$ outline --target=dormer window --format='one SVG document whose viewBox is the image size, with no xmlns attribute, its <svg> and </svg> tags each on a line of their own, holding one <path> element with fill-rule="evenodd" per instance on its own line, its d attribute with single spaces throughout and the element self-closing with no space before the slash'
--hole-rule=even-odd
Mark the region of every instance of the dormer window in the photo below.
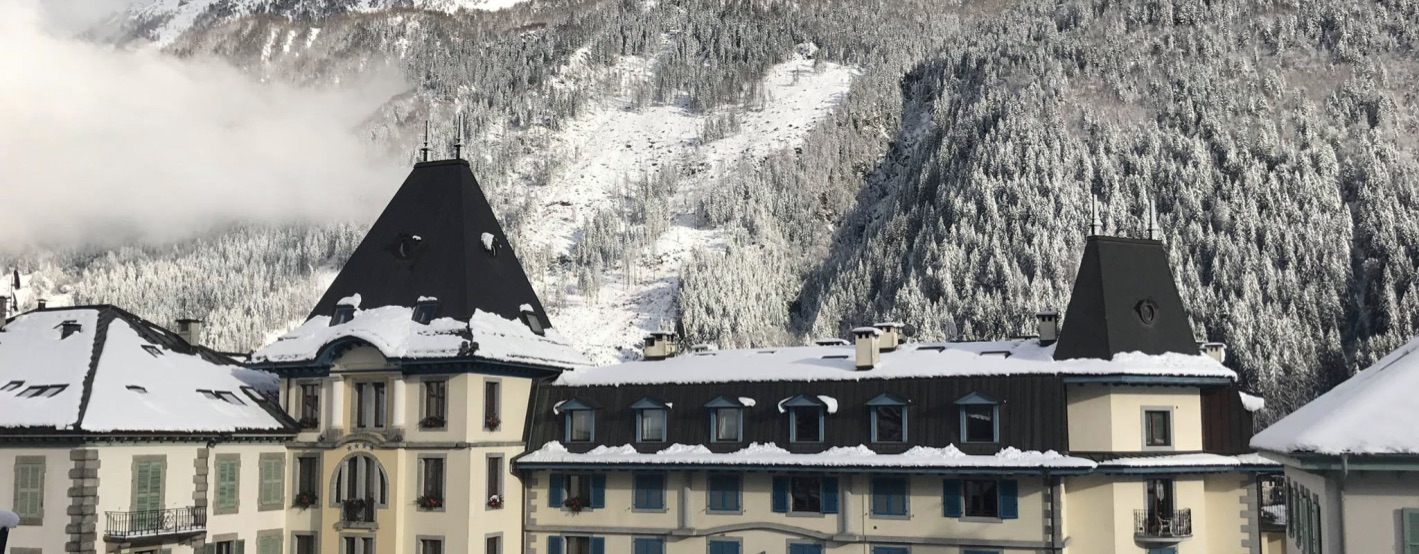
<svg viewBox="0 0 1419 554">
<path fill-rule="evenodd" d="M 61 332 L 61 339 L 67 338 L 75 333 L 82 331 L 82 325 L 73 320 L 66 320 L 59 325 Z"/>
<path fill-rule="evenodd" d="M 431 298 L 420 298 L 414 308 L 412 317 L 414 322 L 427 325 L 433 320 L 438 306 L 438 300 Z"/>
<path fill-rule="evenodd" d="M 871 435 L 872 442 L 879 443 L 896 443 L 905 442 L 907 438 L 907 421 L 906 417 L 908 402 L 892 394 L 884 393 L 868 401 L 867 405 L 870 413 Z"/>
<path fill-rule="evenodd" d="M 636 442 L 658 443 L 667 441 L 667 422 L 670 405 L 650 397 L 645 397 L 633 404 L 630 408 L 636 412 Z"/>
<path fill-rule="evenodd" d="M 959 406 L 961 423 L 960 428 L 962 442 L 969 443 L 993 443 L 998 442 L 999 401 L 989 396 L 974 392 L 954 402 Z"/>
<path fill-rule="evenodd" d="M 594 409 L 588 404 L 578 399 L 570 399 L 559 404 L 553 409 L 564 416 L 565 437 L 566 443 L 588 443 L 594 440 Z"/>
<path fill-rule="evenodd" d="M 742 429 L 743 411 L 748 406 L 740 399 L 720 396 L 710 402 L 705 406 L 710 410 L 711 426 L 711 442 L 743 442 Z"/>
<path fill-rule="evenodd" d="M 790 432 L 790 443 L 811 443 L 822 442 L 824 431 L 824 417 L 827 410 L 827 404 L 816 396 L 800 395 L 783 401 L 780 405 L 781 409 L 789 414 Z"/>
<path fill-rule="evenodd" d="M 330 326 L 335 326 L 347 323 L 353 319 L 355 311 L 355 306 L 348 304 L 336 304 L 334 312 L 330 321 Z"/>
<path fill-rule="evenodd" d="M 545 330 L 542 321 L 530 304 L 524 304 L 520 306 L 521 318 L 533 333 L 539 335 L 545 335 Z"/>
</svg>

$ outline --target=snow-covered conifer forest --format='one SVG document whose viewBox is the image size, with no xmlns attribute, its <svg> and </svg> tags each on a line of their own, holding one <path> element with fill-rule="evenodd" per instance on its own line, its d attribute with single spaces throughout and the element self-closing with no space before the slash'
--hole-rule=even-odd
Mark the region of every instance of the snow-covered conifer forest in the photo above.
<svg viewBox="0 0 1419 554">
<path fill-rule="evenodd" d="M 410 164 L 428 118 L 440 150 L 455 140 L 454 113 L 463 113 L 469 157 L 559 329 L 600 361 L 630 356 L 644 331 L 678 325 L 689 341 L 731 346 L 796 343 L 887 318 L 911 323 L 919 339 L 1029 334 L 1037 309 L 1064 307 L 1088 225 L 1091 194 L 1101 198 L 1108 234 L 1140 235 L 1147 194 L 1155 203 L 1198 338 L 1228 343 L 1229 363 L 1268 398 L 1269 418 L 1285 413 L 1402 343 L 1419 323 L 1419 93 L 1419 3 L 1402 0 L 801 0 L 537 0 L 488 4 L 469 0 L 204 0 L 135 0 L 120 32 L 93 33 L 96 41 L 155 41 L 173 57 L 219 57 L 264 81 L 333 88 L 377 67 L 397 71 L 409 84 L 354 131 L 393 166 Z M 120 247 L 73 245 L 15 248 L 0 263 L 22 273 L 22 302 L 116 303 L 158 322 L 186 315 L 206 318 L 215 347 L 249 350 L 301 321 L 369 221 L 238 225 L 179 239 Z"/>
</svg>

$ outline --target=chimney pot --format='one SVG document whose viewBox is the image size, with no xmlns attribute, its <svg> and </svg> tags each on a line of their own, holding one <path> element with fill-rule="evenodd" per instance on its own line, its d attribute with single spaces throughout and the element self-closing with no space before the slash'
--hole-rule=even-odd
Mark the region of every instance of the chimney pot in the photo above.
<svg viewBox="0 0 1419 554">
<path fill-rule="evenodd" d="M 904 325 L 896 322 L 875 323 L 873 327 L 881 331 L 879 339 L 881 351 L 886 352 L 894 351 L 899 345 L 904 342 L 903 331 Z"/>
<path fill-rule="evenodd" d="M 47 299 L 42 298 L 37 300 L 37 309 L 45 309 L 47 306 Z"/>
<path fill-rule="evenodd" d="M 1208 342 L 1203 344 L 1201 349 L 1203 354 L 1211 357 L 1219 363 L 1225 363 L 1226 359 L 1226 347 L 1225 343 L 1219 342 Z"/>
<path fill-rule="evenodd" d="M 856 361 L 856 367 L 859 371 L 872 369 L 880 362 L 882 330 L 876 327 L 859 327 L 852 331 L 855 339 Z"/>
<path fill-rule="evenodd" d="M 679 337 L 675 332 L 657 331 L 649 334 L 644 338 L 643 358 L 650 361 L 663 360 L 675 356 L 679 350 Z"/>
<path fill-rule="evenodd" d="M 184 318 L 176 320 L 178 328 L 177 334 L 186 342 L 191 346 L 200 346 L 203 339 L 203 321 L 199 319 Z"/>
<path fill-rule="evenodd" d="M 1036 315 L 1037 321 L 1037 332 L 1039 343 L 1043 346 L 1047 346 L 1057 341 L 1059 333 L 1059 316 L 1058 312 L 1052 309 L 1040 310 Z"/>
</svg>

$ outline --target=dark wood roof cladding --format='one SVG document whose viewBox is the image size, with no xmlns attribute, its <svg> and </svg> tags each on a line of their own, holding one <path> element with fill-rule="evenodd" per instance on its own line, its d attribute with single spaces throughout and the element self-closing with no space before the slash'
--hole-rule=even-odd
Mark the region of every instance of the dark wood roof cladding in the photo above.
<svg viewBox="0 0 1419 554">
<path fill-rule="evenodd" d="M 804 382 L 794 381 L 570 387 L 539 383 L 529 415 L 529 446 L 535 449 L 550 441 L 564 441 L 564 417 L 553 413 L 553 406 L 560 401 L 577 398 L 597 409 L 594 442 L 566 445 L 572 452 L 584 452 L 598 445 L 634 445 L 640 452 L 656 452 L 671 444 L 705 445 L 715 452 L 734 452 L 753 442 L 772 443 L 796 453 L 814 453 L 833 447 L 867 445 L 880 453 L 898 453 L 915 446 L 942 447 L 953 444 L 967 454 L 994 454 L 1007 445 L 1024 450 L 1067 450 L 1065 384 L 1058 376 L 1016 376 L 1002 377 L 920 378 Z M 833 396 L 839 403 L 838 413 L 826 415 L 823 443 L 790 444 L 788 415 L 778 412 L 777 402 L 800 394 Z M 965 445 L 960 436 L 960 413 L 956 401 L 974 391 L 1000 400 L 999 443 Z M 868 401 L 885 392 L 912 402 L 908 409 L 908 443 L 871 443 Z M 710 439 L 710 419 L 705 405 L 719 396 L 752 398 L 757 402 L 744 416 L 743 441 L 735 443 L 713 443 Z M 635 442 L 635 413 L 629 406 L 647 396 L 673 404 L 669 414 L 667 442 L 642 444 Z"/>
<path fill-rule="evenodd" d="M 1245 409 L 1239 394 L 1240 389 L 1235 385 L 1223 387 L 1208 387 L 1201 390 L 1203 449 L 1208 452 L 1223 454 L 1238 454 L 1252 452 L 1249 443 L 1255 431 L 1253 414 Z"/>
</svg>

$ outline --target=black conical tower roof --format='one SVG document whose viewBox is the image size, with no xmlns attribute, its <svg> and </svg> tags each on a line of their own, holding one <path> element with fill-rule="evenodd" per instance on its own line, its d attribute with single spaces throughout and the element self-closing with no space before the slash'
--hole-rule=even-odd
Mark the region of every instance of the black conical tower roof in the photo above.
<svg viewBox="0 0 1419 554">
<path fill-rule="evenodd" d="M 547 315 L 467 162 L 459 159 L 417 163 L 309 316 L 332 315 L 337 301 L 358 293 L 361 297 L 361 309 L 388 306 L 414 306 L 421 296 L 438 299 L 436 316 L 468 321 L 476 309 L 497 314 L 506 319 L 521 319 L 521 306 L 529 305 L 545 327 L 551 327 Z M 493 249 L 484 248 L 484 234 L 490 235 Z"/>
<path fill-rule="evenodd" d="M 1198 354 L 1199 350 L 1191 330 L 1189 318 L 1170 268 L 1166 249 L 1161 241 L 1101 236 L 1089 236 L 1062 326 L 1054 355 L 1055 359 L 1091 358 L 1110 359 L 1117 353 L 1138 351 L 1148 354 L 1176 353 Z"/>
</svg>

